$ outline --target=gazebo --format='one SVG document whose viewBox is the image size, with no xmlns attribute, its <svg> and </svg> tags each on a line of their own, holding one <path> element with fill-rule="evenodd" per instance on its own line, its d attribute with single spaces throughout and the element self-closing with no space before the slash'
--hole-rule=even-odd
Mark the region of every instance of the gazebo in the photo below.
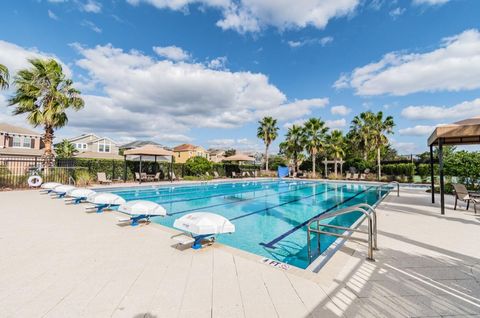
<svg viewBox="0 0 480 318">
<path fill-rule="evenodd" d="M 127 156 L 139 156 L 139 174 L 142 170 L 142 157 L 154 157 L 156 163 L 158 157 L 170 157 L 170 171 L 174 170 L 173 169 L 173 158 L 174 154 L 173 152 L 157 146 L 151 144 L 140 147 L 124 151 L 124 161 L 125 165 L 124 174 L 124 180 L 126 183 L 127 175 Z M 170 181 L 172 181 L 172 176 L 173 175 L 169 174 Z M 141 183 L 141 178 L 140 177 L 139 182 Z"/>
<path fill-rule="evenodd" d="M 431 194 L 432 203 L 435 203 L 434 188 L 434 171 L 433 166 L 434 162 L 433 155 L 433 147 L 438 146 L 439 179 L 440 185 L 440 195 L 441 215 L 445 214 L 445 206 L 444 193 L 445 189 L 444 178 L 443 147 L 445 145 L 465 145 L 480 144 L 480 117 L 472 117 L 474 118 L 467 119 L 450 124 L 437 126 L 436 128 L 428 139 L 428 145 L 430 148 L 430 160 L 431 178 L 432 196 Z"/>
<path fill-rule="evenodd" d="M 346 162 L 342 160 L 344 159 L 327 160 L 326 157 L 323 162 L 325 167 L 325 178 L 328 178 L 328 164 L 334 164 L 335 174 L 336 176 L 337 174 L 337 167 L 339 163 L 340 165 L 340 175 L 343 175 L 343 164 Z"/>
<path fill-rule="evenodd" d="M 245 154 L 239 153 L 228 157 L 223 158 L 222 161 L 229 161 L 246 162 L 254 162 L 256 159 Z"/>
</svg>

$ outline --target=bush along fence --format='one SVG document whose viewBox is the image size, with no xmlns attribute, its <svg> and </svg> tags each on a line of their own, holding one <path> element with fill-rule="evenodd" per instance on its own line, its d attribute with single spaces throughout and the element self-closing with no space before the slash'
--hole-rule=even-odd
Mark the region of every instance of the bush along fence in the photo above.
<svg viewBox="0 0 480 318">
<path fill-rule="evenodd" d="M 0 157 L 0 189 L 9 189 L 28 188 L 28 179 L 31 175 L 36 174 L 40 175 L 45 182 L 57 182 L 67 184 L 74 181 L 77 186 L 87 186 L 96 182 L 98 172 L 105 172 L 108 178 L 114 181 L 123 181 L 126 174 L 126 181 L 133 181 L 135 172 L 139 172 L 139 162 L 127 160 L 91 159 L 84 158 L 66 159 L 57 159 L 54 166 L 45 171 L 42 167 L 42 161 L 40 157 L 25 158 L 11 157 Z M 244 171 L 258 171 L 260 167 L 252 165 L 222 164 L 212 163 L 208 171 L 211 177 L 215 170 L 220 177 L 228 177 L 232 176 L 232 172 L 240 173 Z M 156 162 L 144 161 L 142 164 L 142 172 L 149 174 L 153 174 L 160 173 L 160 180 L 169 180 L 170 162 Z M 196 175 L 187 170 L 186 164 L 174 163 L 173 170 L 176 176 L 187 179 L 201 179 L 206 178 L 205 175 Z"/>
<path fill-rule="evenodd" d="M 135 172 L 139 172 L 140 165 L 139 161 L 121 160 L 95 159 L 77 158 L 75 159 L 59 160 L 57 164 L 62 167 L 68 167 L 74 171 L 74 176 L 75 180 L 79 179 L 82 184 L 87 183 L 92 183 L 96 180 L 98 172 L 105 172 L 108 178 L 114 181 L 123 181 L 126 175 L 126 181 L 134 181 Z M 259 167 L 254 165 L 245 165 L 213 163 L 208 172 L 212 177 L 215 170 L 220 177 L 231 177 L 232 172 L 240 173 L 244 171 L 252 171 L 259 170 Z M 169 180 L 170 162 L 164 162 L 142 161 L 142 172 L 149 174 L 153 174 L 160 173 L 160 180 Z M 180 163 L 173 163 L 173 171 L 175 176 L 188 179 L 189 177 L 198 178 L 203 176 L 196 175 L 187 169 L 187 165 Z"/>
</svg>

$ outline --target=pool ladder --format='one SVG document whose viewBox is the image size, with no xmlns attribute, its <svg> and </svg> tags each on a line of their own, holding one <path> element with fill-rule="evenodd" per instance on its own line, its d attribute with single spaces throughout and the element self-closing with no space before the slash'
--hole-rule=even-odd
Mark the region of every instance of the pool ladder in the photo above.
<svg viewBox="0 0 480 318">
<path fill-rule="evenodd" d="M 309 221 L 307 225 L 307 240 L 309 263 L 312 263 L 312 254 L 311 239 L 312 233 L 317 233 L 317 243 L 318 251 L 321 251 L 320 236 L 321 234 L 344 238 L 356 241 L 367 242 L 368 244 L 368 252 L 367 259 L 374 261 L 373 250 L 377 250 L 377 217 L 375 208 L 367 204 L 362 204 L 364 203 L 331 212 L 324 214 Z M 322 220 L 342 215 L 348 214 L 360 211 L 364 215 L 368 222 L 368 228 L 366 232 L 357 228 L 353 228 L 321 223 Z M 351 233 L 348 235 L 336 233 L 324 230 L 324 228 L 329 228 L 346 231 L 367 234 L 368 237 L 366 241 L 364 238 L 352 237 Z M 312 224 L 314 225 L 312 229 Z"/>
</svg>

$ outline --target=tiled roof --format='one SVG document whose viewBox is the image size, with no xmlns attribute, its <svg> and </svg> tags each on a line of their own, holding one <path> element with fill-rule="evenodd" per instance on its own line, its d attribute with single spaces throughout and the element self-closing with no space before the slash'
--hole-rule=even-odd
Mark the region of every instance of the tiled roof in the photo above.
<svg viewBox="0 0 480 318">
<path fill-rule="evenodd" d="M 0 123 L 0 132 L 4 132 L 14 134 L 28 135 L 35 136 L 39 136 L 42 134 L 41 133 L 25 128 L 5 123 Z"/>
<path fill-rule="evenodd" d="M 185 151 L 189 151 L 196 150 L 197 146 L 190 144 L 181 144 L 183 145 L 176 146 L 173 150 L 177 152 Z"/>
</svg>

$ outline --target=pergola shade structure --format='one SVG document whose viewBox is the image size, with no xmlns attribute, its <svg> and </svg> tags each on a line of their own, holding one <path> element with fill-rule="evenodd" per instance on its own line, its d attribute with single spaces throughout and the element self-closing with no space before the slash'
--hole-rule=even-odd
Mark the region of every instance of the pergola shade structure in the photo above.
<svg viewBox="0 0 480 318">
<path fill-rule="evenodd" d="M 230 161 L 247 162 L 254 162 L 255 160 L 256 159 L 245 154 L 240 153 L 227 157 L 223 158 L 222 161 Z"/>
<path fill-rule="evenodd" d="M 170 157 L 170 173 L 173 169 L 173 158 L 174 154 L 173 152 L 157 146 L 149 144 L 138 148 L 127 150 L 124 153 L 124 160 L 125 164 L 124 175 L 124 182 L 127 178 L 127 166 L 126 164 L 127 156 L 139 156 L 139 172 L 141 175 L 142 169 L 142 157 L 154 157 L 156 163 L 158 157 Z M 172 175 L 173 174 L 169 173 L 169 178 L 172 182 Z M 141 183 L 142 178 L 140 178 L 139 181 Z"/>
<path fill-rule="evenodd" d="M 441 214 L 445 214 L 445 206 L 444 193 L 445 189 L 444 178 L 443 149 L 443 145 L 463 145 L 480 144 L 480 117 L 472 117 L 474 118 L 467 119 L 450 124 L 438 126 L 428 139 L 428 145 L 430 148 L 430 162 L 431 176 L 432 198 L 432 203 L 435 203 L 434 188 L 433 149 L 434 145 L 438 147 L 439 176 L 440 188 L 440 196 Z"/>
</svg>

